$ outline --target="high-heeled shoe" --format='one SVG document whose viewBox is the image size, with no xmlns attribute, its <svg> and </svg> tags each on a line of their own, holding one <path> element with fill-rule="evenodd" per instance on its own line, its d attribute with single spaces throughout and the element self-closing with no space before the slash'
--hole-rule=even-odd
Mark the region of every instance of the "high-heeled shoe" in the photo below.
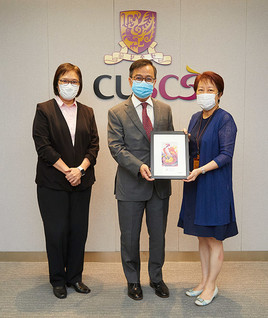
<svg viewBox="0 0 268 318">
<path fill-rule="evenodd" d="M 218 292 L 218 288 L 216 285 L 216 287 L 213 294 L 212 298 L 208 300 L 205 300 L 200 297 L 197 297 L 196 301 L 195 302 L 196 305 L 201 306 L 205 306 L 211 303 L 216 296 L 217 296 Z"/>
<path fill-rule="evenodd" d="M 190 289 L 186 291 L 185 294 L 190 297 L 195 297 L 200 295 L 203 291 L 203 289 L 201 290 L 196 291 L 192 289 Z"/>
</svg>

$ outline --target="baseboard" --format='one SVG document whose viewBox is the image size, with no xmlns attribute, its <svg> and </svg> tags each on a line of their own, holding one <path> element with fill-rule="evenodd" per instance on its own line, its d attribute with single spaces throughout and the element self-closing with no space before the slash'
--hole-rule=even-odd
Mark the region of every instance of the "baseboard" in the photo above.
<svg viewBox="0 0 268 318">
<path fill-rule="evenodd" d="M 46 252 L 0 252 L 0 262 L 46 262 L 47 260 Z M 225 261 L 268 261 L 268 251 L 225 251 L 224 256 Z M 121 262 L 120 252 L 85 252 L 85 262 L 108 262 L 112 263 Z M 199 261 L 199 252 L 171 252 L 166 252 L 166 261 L 175 262 L 182 262 Z M 148 252 L 144 250 L 141 254 L 141 261 L 148 261 Z"/>
</svg>

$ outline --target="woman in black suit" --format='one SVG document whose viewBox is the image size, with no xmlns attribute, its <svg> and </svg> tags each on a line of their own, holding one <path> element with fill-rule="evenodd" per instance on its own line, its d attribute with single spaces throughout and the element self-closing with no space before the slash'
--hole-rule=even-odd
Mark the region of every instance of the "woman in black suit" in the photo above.
<svg viewBox="0 0 268 318">
<path fill-rule="evenodd" d="M 37 171 L 36 177 L 38 202 L 44 226 L 49 267 L 50 282 L 53 287 L 54 295 L 59 298 L 67 298 L 66 285 L 81 293 L 89 293 L 90 289 L 82 282 L 82 276 L 84 257 L 84 251 L 88 229 L 89 204 L 91 193 L 91 188 L 95 180 L 94 167 L 99 149 L 99 139 L 93 109 L 77 102 L 75 98 L 79 96 L 82 90 L 82 74 L 78 67 L 69 63 L 64 63 L 59 66 L 55 74 L 53 84 L 55 98 L 37 105 L 33 126 L 33 137 L 38 156 Z"/>
</svg>

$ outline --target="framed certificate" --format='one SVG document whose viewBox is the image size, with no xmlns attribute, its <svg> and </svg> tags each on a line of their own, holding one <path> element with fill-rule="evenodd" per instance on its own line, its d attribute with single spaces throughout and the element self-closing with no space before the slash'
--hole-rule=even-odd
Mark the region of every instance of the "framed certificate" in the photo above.
<svg viewBox="0 0 268 318">
<path fill-rule="evenodd" d="M 155 131 L 157 132 L 152 131 L 151 136 L 151 168 L 152 178 L 159 179 L 186 179 L 189 174 L 189 159 L 188 140 L 188 136 L 182 131 Z"/>
</svg>

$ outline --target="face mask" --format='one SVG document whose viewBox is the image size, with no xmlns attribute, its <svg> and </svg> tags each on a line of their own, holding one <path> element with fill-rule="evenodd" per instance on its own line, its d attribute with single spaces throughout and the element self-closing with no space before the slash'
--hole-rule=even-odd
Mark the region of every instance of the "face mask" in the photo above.
<svg viewBox="0 0 268 318">
<path fill-rule="evenodd" d="M 141 82 L 133 81 L 132 88 L 133 93 L 139 98 L 143 98 L 141 99 L 148 97 L 152 94 L 153 90 L 153 83 L 148 83 L 144 81 Z"/>
<path fill-rule="evenodd" d="M 213 108 L 216 104 L 215 100 L 216 94 L 211 94 L 203 93 L 205 94 L 201 94 L 197 95 L 197 103 L 202 109 L 207 111 Z"/>
<path fill-rule="evenodd" d="M 59 85 L 59 93 L 62 98 L 66 100 L 71 100 L 75 98 L 77 94 L 79 89 L 79 85 L 75 86 L 69 83 L 68 85 L 60 84 Z"/>
</svg>

